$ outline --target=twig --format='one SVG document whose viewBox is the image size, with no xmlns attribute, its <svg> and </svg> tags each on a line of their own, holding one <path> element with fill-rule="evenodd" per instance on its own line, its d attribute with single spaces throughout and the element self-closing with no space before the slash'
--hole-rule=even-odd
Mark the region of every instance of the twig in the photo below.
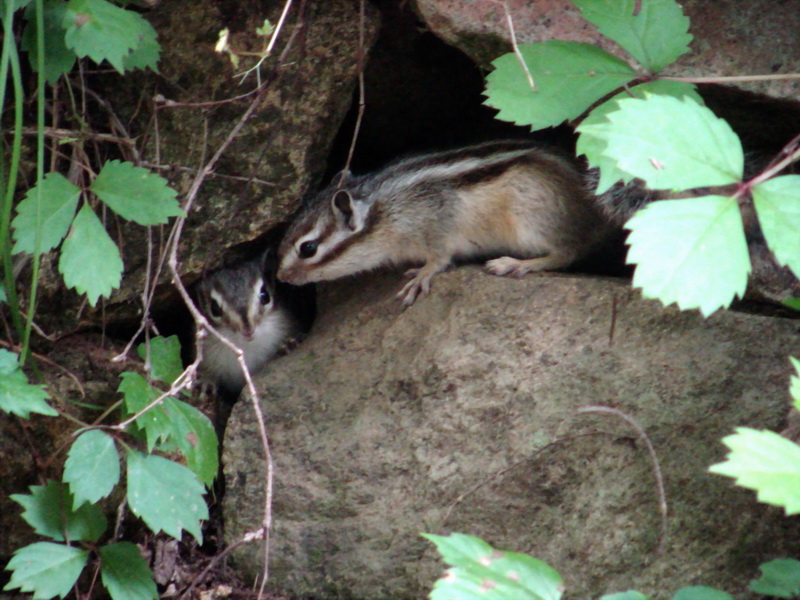
<svg viewBox="0 0 800 600">
<path fill-rule="evenodd" d="M 278 187 L 276 183 L 254 177 L 250 177 L 230 175 L 226 175 L 214 172 L 209 175 L 221 179 L 249 183 L 256 183 L 271 187 Z M 179 165 L 162 165 L 146 161 L 142 161 L 141 166 L 145 167 L 152 170 L 173 170 L 189 172 L 197 174 L 198 169 Z"/>
<path fill-rule="evenodd" d="M 512 16 L 506 0 L 491 0 L 493 3 L 502 4 L 509 30 L 511 42 L 514 53 L 518 60 L 522 69 L 526 76 L 530 87 L 533 92 L 537 92 L 534 80 L 521 53 L 521 51 L 517 42 Z"/>
<path fill-rule="evenodd" d="M 604 413 L 611 414 L 623 420 L 633 428 L 646 445 L 653 465 L 654 476 L 656 481 L 661 517 L 661 538 L 656 553 L 661 556 L 665 548 L 668 531 L 668 509 L 663 479 L 659 461 L 653 446 L 649 438 L 643 428 L 631 417 L 621 410 L 606 406 L 586 406 L 577 409 L 577 413 L 581 414 L 592 413 Z"/>
<path fill-rule="evenodd" d="M 782 155 L 785 157 L 769 167 L 763 172 L 746 183 L 748 191 L 753 186 L 763 182 L 771 178 L 800 157 L 800 133 L 784 146 L 779 156 Z"/>
<path fill-rule="evenodd" d="M 214 557 L 198 576 L 197 575 L 177 600 L 186 600 L 192 591 L 220 561 L 242 545 L 255 541 L 259 541 L 263 539 L 264 531 L 262 527 L 254 531 L 246 533 L 241 539 L 226 548 Z"/>
<path fill-rule="evenodd" d="M 360 0 L 359 19 L 359 43 L 357 61 L 359 96 L 358 111 L 356 121 L 350 146 L 343 172 L 349 173 L 352 160 L 361 126 L 366 105 L 365 100 L 364 61 L 365 53 L 365 0 Z M 341 188 L 345 183 L 346 177 L 341 177 L 338 184 Z"/>
<path fill-rule="evenodd" d="M 731 76 L 704 76 L 700 77 L 684 76 L 658 76 L 657 79 L 671 81 L 678 81 L 692 83 L 728 83 L 747 82 L 770 81 L 787 80 L 800 79 L 800 73 L 792 73 L 789 74 L 753 75 Z"/>
</svg>

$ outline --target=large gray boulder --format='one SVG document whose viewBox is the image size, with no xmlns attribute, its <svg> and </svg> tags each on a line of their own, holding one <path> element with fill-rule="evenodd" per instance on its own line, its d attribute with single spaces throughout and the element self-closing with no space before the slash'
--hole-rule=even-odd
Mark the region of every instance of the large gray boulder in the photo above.
<svg viewBox="0 0 800 600">
<path fill-rule="evenodd" d="M 619 282 L 564 276 L 530 276 L 522 280 L 495 278 L 468 266 L 437 277 L 432 294 L 404 312 L 393 295 L 402 283 L 399 275 L 358 279 L 324 288 L 320 318 L 309 339 L 293 353 L 272 363 L 258 380 L 275 462 L 274 526 L 271 549 L 270 589 L 295 597 L 384 599 L 424 597 L 443 567 L 419 532 L 476 534 L 500 548 L 529 553 L 549 562 L 565 576 L 568 598 L 588 598 L 633 588 L 665 596 L 684 584 L 715 585 L 741 596 L 761 561 L 791 553 L 800 536 L 781 511 L 759 504 L 752 492 L 735 488 L 730 480 L 706 472 L 726 454 L 720 439 L 738 425 L 778 429 L 787 410 L 788 355 L 800 351 L 797 321 L 722 311 L 707 319 L 644 301 Z M 263 505 L 262 454 L 251 406 L 240 400 L 228 426 L 223 457 L 227 485 L 224 508 L 227 542 L 233 542 L 261 523 Z M 652 464 L 637 434 L 621 420 L 602 414 L 576 414 L 576 408 L 591 404 L 612 405 L 632 416 L 647 432 L 661 461 L 669 507 L 669 532 L 664 539 Z M 256 545 L 240 548 L 235 561 L 252 576 L 259 571 L 262 555 Z"/>
</svg>

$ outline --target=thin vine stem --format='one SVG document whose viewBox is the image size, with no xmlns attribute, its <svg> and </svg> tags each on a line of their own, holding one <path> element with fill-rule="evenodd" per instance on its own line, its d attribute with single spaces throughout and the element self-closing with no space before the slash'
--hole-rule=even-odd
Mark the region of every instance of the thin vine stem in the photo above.
<svg viewBox="0 0 800 600">
<path fill-rule="evenodd" d="M 39 278 L 39 272 L 41 256 L 40 249 L 42 233 L 42 227 L 40 215 L 42 198 L 42 183 L 44 178 L 45 122 L 45 69 L 44 58 L 45 54 L 44 35 L 43 0 L 35 0 L 36 24 L 37 35 L 36 39 L 37 49 L 37 150 L 36 158 L 37 170 L 37 182 L 35 187 L 36 203 L 36 230 L 32 269 L 30 293 L 28 305 L 27 317 L 22 342 L 22 350 L 20 356 L 20 364 L 25 364 L 29 351 L 30 339 L 35 309 Z"/>
<path fill-rule="evenodd" d="M 18 53 L 15 44 L 13 25 L 14 2 L 6 2 L 4 20 L 4 38 L 2 52 L 0 56 L 0 111 L 5 105 L 5 93 L 10 68 L 12 78 L 15 113 L 14 122 L 15 132 L 12 142 L 11 160 L 8 166 L 8 175 L 4 179 L 5 188 L 0 215 L 0 252 L 2 256 L 6 294 L 8 303 L 11 308 L 11 318 L 18 335 L 23 339 L 25 327 L 19 312 L 19 303 L 16 291 L 11 254 L 10 232 L 11 214 L 21 153 L 21 145 L 22 137 L 20 133 L 23 121 L 23 94 Z"/>
</svg>

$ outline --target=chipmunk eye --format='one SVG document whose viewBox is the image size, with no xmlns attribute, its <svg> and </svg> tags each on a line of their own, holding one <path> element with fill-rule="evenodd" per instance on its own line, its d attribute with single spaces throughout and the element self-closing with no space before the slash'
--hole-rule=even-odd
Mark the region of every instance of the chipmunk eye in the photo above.
<svg viewBox="0 0 800 600">
<path fill-rule="evenodd" d="M 218 319 L 222 317 L 222 309 L 219 303 L 215 299 L 211 299 L 209 306 L 210 316 L 214 319 Z"/>
<path fill-rule="evenodd" d="M 300 258 L 308 258 L 313 257 L 316 253 L 318 246 L 318 241 L 313 240 L 304 242 L 299 246 L 298 254 Z"/>
<path fill-rule="evenodd" d="M 262 305 L 267 305 L 271 300 L 271 296 L 268 290 L 265 285 L 261 286 L 259 300 Z"/>
</svg>

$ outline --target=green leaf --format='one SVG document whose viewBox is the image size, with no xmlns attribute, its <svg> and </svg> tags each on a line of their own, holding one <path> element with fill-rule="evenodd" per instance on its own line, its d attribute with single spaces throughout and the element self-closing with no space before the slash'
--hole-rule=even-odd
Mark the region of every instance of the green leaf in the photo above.
<svg viewBox="0 0 800 600">
<path fill-rule="evenodd" d="M 170 216 L 180 216 L 184 214 L 176 199 L 177 193 L 169 187 L 166 180 L 147 169 L 136 167 L 132 163 L 113 160 L 106 163 L 90 188 L 101 200 L 122 217 L 146 226 L 167 223 Z"/>
<path fill-rule="evenodd" d="M 149 341 L 150 367 L 150 374 L 151 378 L 171 385 L 183 371 L 183 364 L 181 358 L 181 346 L 177 335 L 166 337 L 155 337 Z M 137 347 L 137 353 L 143 361 L 147 358 L 147 346 L 144 342 Z"/>
<path fill-rule="evenodd" d="M 217 474 L 219 466 L 218 459 L 218 439 L 212 423 L 200 410 L 184 402 L 170 397 L 165 404 L 165 408 L 172 426 L 170 440 L 173 441 L 186 458 L 187 465 L 197 476 L 204 485 L 210 486 Z"/>
<path fill-rule="evenodd" d="M 161 46 L 157 41 L 157 34 L 155 30 L 147 21 L 143 22 L 138 46 L 131 53 L 123 58 L 123 65 L 125 70 L 131 70 L 135 68 L 145 69 L 149 68 L 155 72 L 158 72 L 157 64 L 160 57 Z"/>
<path fill-rule="evenodd" d="M 120 74 L 125 72 L 125 58 L 135 49 L 139 47 L 141 40 L 150 34 L 146 21 L 138 13 L 120 8 L 104 0 L 70 0 L 61 25 L 66 30 L 65 39 L 66 46 L 74 51 L 81 58 L 88 56 L 98 64 L 106 59 Z"/>
<path fill-rule="evenodd" d="M 783 305 L 793 310 L 800 311 L 800 298 L 792 298 L 782 301 Z"/>
<path fill-rule="evenodd" d="M 698 308 L 705 317 L 719 308 L 729 305 L 735 296 L 743 296 L 751 266 L 740 211 L 735 199 L 718 196 L 706 196 L 682 200 L 664 200 L 652 203 L 635 214 L 625 226 L 631 230 L 627 242 L 630 246 L 627 261 L 637 265 L 632 284 L 642 289 L 643 297 L 656 298 L 666 305 L 676 302 L 682 310 Z"/>
<path fill-rule="evenodd" d="M 73 508 L 77 508 L 86 502 L 94 503 L 110 494 L 120 477 L 119 458 L 113 438 L 104 432 L 97 430 L 90 430 L 81 434 L 72 445 L 68 453 L 64 467 L 63 480 L 68 483 L 74 496 Z"/>
<path fill-rule="evenodd" d="M 3 303 L 7 302 L 7 293 L 5 289 L 5 285 L 1 282 L 0 283 L 0 303 Z"/>
<path fill-rule="evenodd" d="M 536 91 L 532 90 L 516 55 L 511 52 L 493 61 L 494 71 L 486 77 L 486 104 L 499 110 L 497 118 L 523 125 L 530 125 L 533 130 L 556 125 L 568 119 L 576 118 L 603 96 L 634 79 L 637 74 L 624 62 L 592 45 L 560 41 L 550 41 L 541 43 L 520 45 L 520 51 L 534 79 Z"/>
<path fill-rule="evenodd" d="M 90 551 L 48 542 L 39 542 L 24 547 L 16 551 L 5 569 L 13 571 L 11 579 L 3 590 L 19 589 L 23 592 L 33 592 L 33 600 L 45 600 L 56 596 L 63 597 L 70 592 L 87 562 Z"/>
<path fill-rule="evenodd" d="M 765 503 L 783 507 L 788 515 L 800 514 L 800 446 L 773 432 L 738 427 L 735 434 L 725 437 L 722 441 L 730 450 L 725 461 L 711 466 L 709 472 L 728 476 L 736 479 L 737 485 L 757 491 L 758 500 Z"/>
<path fill-rule="evenodd" d="M 706 186 L 725 185 L 741 181 L 744 163 L 742 147 L 738 137 L 724 120 L 718 118 L 707 108 L 688 98 L 678 98 L 660 95 L 647 95 L 646 99 L 630 98 L 617 100 L 619 109 L 605 115 L 608 122 L 595 125 L 581 125 L 582 134 L 600 138 L 590 142 L 596 147 L 605 145 L 604 155 L 616 162 L 616 167 L 628 174 L 627 181 L 635 177 L 645 180 L 651 189 L 680 190 Z"/>
<path fill-rule="evenodd" d="M 713 588 L 705 586 L 690 586 L 679 589 L 671 600 L 734 600 L 731 595 L 723 591 Z"/>
<path fill-rule="evenodd" d="M 184 529 L 196 538 L 198 543 L 202 543 L 200 521 L 208 518 L 208 510 L 202 495 L 204 489 L 192 471 L 181 465 L 156 455 L 144 455 L 135 451 L 128 451 L 128 488 L 127 497 L 130 508 L 138 516 L 156 533 L 162 530 L 179 540 Z"/>
<path fill-rule="evenodd" d="M 13 253 L 27 252 L 31 254 L 42 253 L 58 246 L 68 231 L 77 207 L 80 189 L 58 173 L 53 172 L 47 174 L 42 182 L 28 191 L 25 198 L 17 206 L 17 215 L 12 222 L 15 242 Z"/>
<path fill-rule="evenodd" d="M 497 551 L 479 538 L 462 534 L 453 534 L 447 537 L 428 534 L 421 535 L 434 543 L 446 563 L 452 566 L 445 577 L 437 581 L 430 595 L 431 600 L 453 600 L 471 598 L 483 598 L 487 600 L 501 600 L 509 598 L 520 600 L 559 600 L 563 592 L 563 581 L 558 573 L 547 564 L 527 555 L 508 552 Z"/>
<path fill-rule="evenodd" d="M 603 155 L 606 149 L 606 140 L 609 135 L 613 135 L 614 127 L 606 118 L 609 113 L 619 109 L 618 100 L 631 97 L 643 99 L 648 95 L 657 94 L 678 97 L 689 97 L 701 104 L 703 103 L 694 85 L 682 82 L 662 80 L 656 80 L 635 86 L 616 95 L 591 111 L 576 130 L 581 133 L 578 139 L 576 153 L 586 155 L 592 165 L 600 168 L 600 179 L 595 193 L 599 194 L 606 191 L 619 180 L 629 180 L 631 176 L 617 168 L 616 160 Z M 596 133 L 582 135 L 585 126 Z M 597 135 L 599 131 L 603 131 L 603 135 Z"/>
<path fill-rule="evenodd" d="M 120 375 L 122 380 L 117 391 L 123 394 L 126 408 L 129 414 L 133 415 L 145 408 L 164 393 L 149 384 L 146 379 L 137 373 L 129 372 L 124 372 Z M 152 408 L 139 417 L 136 421 L 136 425 L 145 432 L 148 452 L 152 451 L 158 442 L 168 439 L 173 430 L 169 415 L 166 411 L 163 403 Z"/>
<path fill-rule="evenodd" d="M 615 593 L 602 596 L 599 600 L 649 600 L 649 597 L 637 591 L 630 590 L 630 591 Z"/>
<path fill-rule="evenodd" d="M 792 375 L 790 378 L 790 386 L 789 390 L 794 402 L 795 408 L 800 409 L 800 376 L 800 361 L 799 361 L 793 357 L 788 357 L 795 370 L 796 375 Z"/>
<path fill-rule="evenodd" d="M 101 579 L 113 600 L 157 600 L 159 596 L 151 571 L 135 544 L 128 542 L 121 542 L 99 548 L 100 566 Z"/>
<path fill-rule="evenodd" d="M 640 0 L 640 8 L 638 14 L 634 14 L 637 0 L 573 0 L 574 4 L 582 11 L 582 16 L 597 27 L 602 34 L 614 40 L 652 73 L 658 72 L 690 50 L 688 45 L 694 37 L 688 33 L 689 19 L 683 13 L 680 5 L 672 0 Z"/>
<path fill-rule="evenodd" d="M 58 412 L 45 401 L 49 396 L 44 385 L 30 384 L 26 375 L 19 367 L 17 355 L 5 349 L 0 349 L 0 402 L 0 410 L 14 414 L 22 418 L 28 419 L 31 412 L 48 416 L 58 416 Z"/>
<path fill-rule="evenodd" d="M 43 5 L 44 43 L 44 72 L 46 81 L 51 84 L 55 84 L 60 76 L 70 71 L 76 62 L 76 54 L 65 45 L 65 32 L 62 25 L 67 8 L 67 4 L 61 0 L 44 0 Z M 27 51 L 30 64 L 34 71 L 38 71 L 38 52 L 36 40 L 36 3 L 31 3 L 26 10 L 25 16 L 27 23 L 22 38 L 22 48 Z"/>
<path fill-rule="evenodd" d="M 770 179 L 752 187 L 752 194 L 760 225 L 768 245 L 780 265 L 789 267 L 797 277 L 800 277 L 800 228 L 800 175 L 787 175 Z"/>
<path fill-rule="evenodd" d="M 49 479 L 44 486 L 30 486 L 31 495 L 21 494 L 10 495 L 11 499 L 18 503 L 25 509 L 22 515 L 23 519 L 40 535 L 59 541 L 83 541 L 95 542 L 105 531 L 107 524 L 105 516 L 95 505 L 85 504 L 77 510 L 72 510 L 73 498 L 66 484 Z"/>
<path fill-rule="evenodd" d="M 750 582 L 749 587 L 755 593 L 760 595 L 791 599 L 800 596 L 800 561 L 793 559 L 776 559 L 763 564 L 759 567 L 762 573 L 761 577 Z"/>
<path fill-rule="evenodd" d="M 19 368 L 18 355 L 8 350 L 0 348 L 0 375 L 9 375 L 18 370 Z"/>
<path fill-rule="evenodd" d="M 102 224 L 88 204 L 84 204 L 78 213 L 73 223 L 72 230 L 63 245 L 59 262 L 59 270 L 64 277 L 65 284 L 70 288 L 75 288 L 78 293 L 86 293 L 90 304 L 94 306 L 100 296 L 108 297 L 113 289 L 119 286 L 123 269 L 123 265 L 119 250 L 104 228 Z"/>
</svg>

